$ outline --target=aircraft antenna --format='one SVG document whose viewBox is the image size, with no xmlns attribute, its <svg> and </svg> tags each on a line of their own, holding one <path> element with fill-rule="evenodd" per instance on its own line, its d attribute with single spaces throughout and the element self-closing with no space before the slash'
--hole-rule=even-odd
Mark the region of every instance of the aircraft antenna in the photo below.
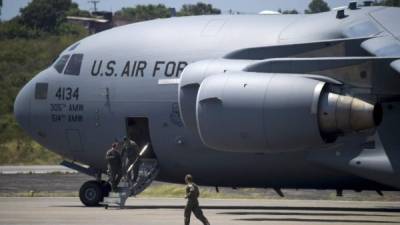
<svg viewBox="0 0 400 225">
<path fill-rule="evenodd" d="M 94 13 L 95 12 L 97 12 L 97 4 L 101 1 L 97 0 L 91 0 L 87 2 L 93 4 Z"/>
</svg>

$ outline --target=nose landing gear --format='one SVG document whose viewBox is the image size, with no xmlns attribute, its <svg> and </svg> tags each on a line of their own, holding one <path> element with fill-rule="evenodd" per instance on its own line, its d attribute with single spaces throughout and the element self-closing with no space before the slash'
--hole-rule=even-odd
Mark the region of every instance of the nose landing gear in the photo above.
<svg viewBox="0 0 400 225">
<path fill-rule="evenodd" d="M 104 197 L 109 195 L 110 190 L 111 192 L 111 187 L 109 183 L 105 181 L 100 181 L 92 180 L 84 183 L 81 187 L 79 193 L 79 197 L 82 203 L 86 206 L 92 207 L 95 206 L 100 206 L 100 204 L 99 203 L 103 201 Z"/>
</svg>

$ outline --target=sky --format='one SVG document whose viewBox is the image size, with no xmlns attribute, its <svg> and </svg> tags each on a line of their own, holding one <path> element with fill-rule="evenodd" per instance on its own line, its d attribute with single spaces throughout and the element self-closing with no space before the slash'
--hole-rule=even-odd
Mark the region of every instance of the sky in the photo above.
<svg viewBox="0 0 400 225">
<path fill-rule="evenodd" d="M 166 0 L 162 1 L 158 0 L 100 0 L 97 6 L 98 10 L 112 11 L 114 12 L 124 7 L 134 6 L 138 4 L 163 4 L 169 7 L 173 7 L 179 10 L 183 4 L 194 4 L 200 1 L 211 4 L 215 7 L 221 9 L 224 13 L 231 9 L 231 10 L 245 13 L 257 13 L 266 10 L 272 10 L 276 11 L 279 9 L 295 9 L 301 12 L 305 10 L 311 0 Z M 3 5 L 0 18 L 2 20 L 8 20 L 19 14 L 19 9 L 26 6 L 31 0 L 3 0 Z M 81 9 L 92 11 L 94 6 L 87 0 L 74 0 L 72 1 L 78 3 Z M 350 0 L 324 0 L 329 4 L 331 8 L 347 5 Z"/>
</svg>

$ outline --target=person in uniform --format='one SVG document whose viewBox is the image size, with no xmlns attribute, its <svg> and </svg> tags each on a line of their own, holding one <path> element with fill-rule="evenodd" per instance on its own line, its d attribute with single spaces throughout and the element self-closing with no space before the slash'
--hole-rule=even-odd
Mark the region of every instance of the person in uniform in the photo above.
<svg viewBox="0 0 400 225">
<path fill-rule="evenodd" d="M 116 191 L 122 176 L 122 168 L 121 155 L 119 151 L 117 150 L 118 144 L 113 142 L 112 147 L 112 148 L 107 151 L 106 156 L 106 157 L 108 168 L 109 181 L 110 181 L 112 188 L 113 191 Z"/>
<path fill-rule="evenodd" d="M 199 205 L 198 198 L 200 194 L 198 186 L 193 182 L 193 177 L 189 174 L 185 176 L 185 181 L 187 185 L 186 188 L 186 195 L 187 203 L 185 207 L 184 216 L 184 223 L 185 225 L 189 225 L 190 223 L 190 219 L 192 211 L 196 218 L 200 220 L 204 225 L 210 225 L 209 221 L 207 219 L 204 215 Z"/>
<path fill-rule="evenodd" d="M 139 146 L 133 141 L 126 137 L 124 137 L 124 141 L 122 151 L 123 164 L 124 172 L 127 172 L 128 168 L 136 161 L 133 170 L 134 181 L 136 181 L 139 173 L 139 163 L 140 165 L 139 156 Z"/>
</svg>

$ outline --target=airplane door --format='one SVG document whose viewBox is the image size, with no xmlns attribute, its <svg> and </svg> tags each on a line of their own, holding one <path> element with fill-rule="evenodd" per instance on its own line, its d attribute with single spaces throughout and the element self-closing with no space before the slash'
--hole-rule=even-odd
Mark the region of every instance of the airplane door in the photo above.
<svg viewBox="0 0 400 225">
<path fill-rule="evenodd" d="M 155 158 L 155 156 L 152 149 L 150 135 L 148 118 L 144 117 L 128 117 L 127 119 L 126 117 L 126 122 L 127 136 L 132 140 L 136 142 L 141 149 L 144 145 L 149 144 L 149 149 L 146 153 L 144 157 L 147 158 Z"/>
</svg>

